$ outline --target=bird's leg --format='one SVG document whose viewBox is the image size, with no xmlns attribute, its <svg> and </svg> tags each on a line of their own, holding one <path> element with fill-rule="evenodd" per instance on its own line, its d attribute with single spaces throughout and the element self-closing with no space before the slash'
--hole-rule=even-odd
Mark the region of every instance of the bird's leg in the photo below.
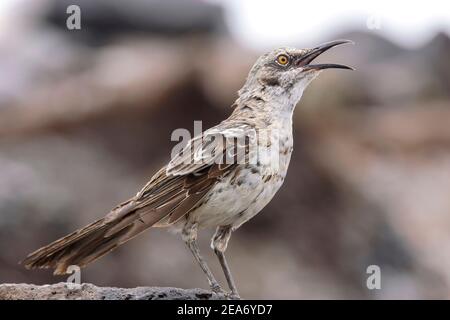
<svg viewBox="0 0 450 320">
<path fill-rule="evenodd" d="M 191 224 L 189 223 L 183 228 L 182 237 L 184 241 L 192 253 L 194 257 L 207 277 L 211 290 L 216 293 L 224 293 L 224 290 L 222 289 L 209 268 L 206 262 L 202 257 L 199 250 L 197 242 L 197 224 Z"/>
<path fill-rule="evenodd" d="M 226 278 L 229 287 L 231 291 L 232 296 L 239 299 L 239 295 L 235 284 L 229 267 L 225 257 L 224 253 L 227 247 L 227 245 L 231 235 L 232 229 L 230 226 L 219 226 L 216 230 L 211 242 L 211 246 L 218 258 Z"/>
</svg>

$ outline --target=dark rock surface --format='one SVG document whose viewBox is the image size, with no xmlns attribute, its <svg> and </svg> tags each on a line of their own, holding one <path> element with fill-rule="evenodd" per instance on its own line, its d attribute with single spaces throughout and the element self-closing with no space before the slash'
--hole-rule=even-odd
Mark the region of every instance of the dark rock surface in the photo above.
<svg viewBox="0 0 450 320">
<path fill-rule="evenodd" d="M 56 284 L 48 285 L 16 284 L 0 284 L 0 300 L 213 300 L 226 299 L 225 295 L 215 294 L 203 289 L 184 289 L 168 287 L 145 287 L 127 288 L 105 287 L 98 287 L 90 283 L 86 283 L 79 285 L 71 283 L 60 282 Z"/>
</svg>

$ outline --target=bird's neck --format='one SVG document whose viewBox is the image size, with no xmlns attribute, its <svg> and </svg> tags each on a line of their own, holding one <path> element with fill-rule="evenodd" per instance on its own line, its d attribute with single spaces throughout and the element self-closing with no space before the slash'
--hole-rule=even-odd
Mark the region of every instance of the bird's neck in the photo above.
<svg viewBox="0 0 450 320">
<path fill-rule="evenodd" d="M 246 92 L 246 94 L 241 94 L 234 104 L 234 110 L 231 117 L 237 119 L 256 119 L 265 121 L 267 126 L 291 126 L 292 122 L 292 118 L 295 107 L 300 99 L 303 91 L 294 93 L 295 96 L 281 93 L 277 94 L 257 90 L 250 92 Z"/>
<path fill-rule="evenodd" d="M 269 114 L 274 118 L 291 118 L 296 105 L 297 105 L 301 98 L 304 90 L 310 81 L 301 81 L 288 85 L 290 86 L 276 84 L 272 85 L 256 79 L 247 79 L 247 81 L 242 88 L 238 91 L 239 96 L 235 103 L 237 112 L 240 108 L 246 109 L 245 106 L 258 105 L 253 111 L 257 116 L 259 113 Z"/>
</svg>

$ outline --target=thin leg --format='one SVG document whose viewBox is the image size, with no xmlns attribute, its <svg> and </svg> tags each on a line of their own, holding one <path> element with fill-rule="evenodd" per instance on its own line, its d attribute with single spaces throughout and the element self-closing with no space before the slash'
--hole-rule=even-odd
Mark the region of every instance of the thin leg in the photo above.
<svg viewBox="0 0 450 320">
<path fill-rule="evenodd" d="M 229 267 L 225 257 L 224 253 L 227 247 L 228 242 L 230 238 L 232 230 L 228 225 L 224 227 L 218 227 L 212 239 L 211 246 L 218 258 L 226 278 L 229 287 L 233 296 L 239 298 L 239 294 L 237 289 Z"/>
<path fill-rule="evenodd" d="M 218 258 L 223 270 L 229 287 L 233 296 L 239 297 L 239 293 L 238 292 L 229 268 L 225 257 L 224 253 L 218 250 L 214 250 Z"/>
<path fill-rule="evenodd" d="M 219 284 L 210 270 L 207 264 L 200 254 L 197 242 L 197 226 L 195 225 L 191 225 L 183 230 L 183 239 L 195 258 L 198 263 L 205 274 L 208 280 L 211 290 L 216 293 L 223 293 L 224 291 Z"/>
</svg>

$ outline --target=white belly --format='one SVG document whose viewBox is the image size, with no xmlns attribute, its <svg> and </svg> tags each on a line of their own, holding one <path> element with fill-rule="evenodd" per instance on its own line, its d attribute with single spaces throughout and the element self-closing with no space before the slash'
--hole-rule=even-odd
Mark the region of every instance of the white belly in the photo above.
<svg viewBox="0 0 450 320">
<path fill-rule="evenodd" d="M 214 186 L 208 193 L 202 201 L 201 205 L 189 213 L 187 220 L 191 223 L 197 223 L 199 228 L 223 226 L 232 226 L 234 230 L 261 211 L 270 201 L 279 189 L 283 183 L 286 175 L 292 151 L 292 136 L 291 125 L 283 126 L 283 131 L 279 131 L 278 141 L 280 147 L 276 154 L 275 159 L 272 151 L 264 153 L 262 157 L 258 158 L 258 164 L 254 164 L 238 165 L 237 170 L 230 173 Z M 181 222 L 181 223 L 174 226 L 173 230 L 179 229 L 187 221 Z"/>
<path fill-rule="evenodd" d="M 261 211 L 270 201 L 284 182 L 290 157 L 290 152 L 280 159 L 280 165 L 276 171 L 265 166 L 247 165 L 248 166 L 240 165 L 236 174 L 232 172 L 221 181 L 206 195 L 205 200 L 202 206 L 190 213 L 189 218 L 190 221 L 196 220 L 200 228 L 230 225 L 235 229 Z"/>
</svg>

